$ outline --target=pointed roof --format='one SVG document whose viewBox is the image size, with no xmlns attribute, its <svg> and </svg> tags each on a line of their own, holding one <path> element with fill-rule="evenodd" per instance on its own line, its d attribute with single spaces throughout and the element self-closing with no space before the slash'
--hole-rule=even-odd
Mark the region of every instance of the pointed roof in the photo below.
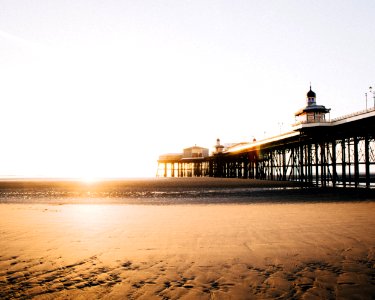
<svg viewBox="0 0 375 300">
<path fill-rule="evenodd" d="M 310 89 L 307 94 L 307 97 L 310 98 L 316 98 L 316 93 L 311 90 L 311 83 L 310 85 Z"/>
</svg>

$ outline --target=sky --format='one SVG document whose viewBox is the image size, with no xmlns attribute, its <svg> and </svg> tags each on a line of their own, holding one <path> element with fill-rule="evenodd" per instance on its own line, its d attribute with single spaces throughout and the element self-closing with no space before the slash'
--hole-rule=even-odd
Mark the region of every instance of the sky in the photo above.
<svg viewBox="0 0 375 300">
<path fill-rule="evenodd" d="M 256 1 L 248 0 L 145 0 L 141 1 L 131 0 L 0 0 L 0 126 L 1 130 L 0 177 L 72 177 L 76 178 L 115 177 L 154 177 L 159 154 L 182 152 L 183 148 L 196 145 L 212 149 L 219 137 L 223 144 L 258 140 L 288 131 L 295 120 L 294 113 L 306 105 L 306 94 L 311 84 L 317 95 L 317 104 L 331 108 L 331 119 L 367 108 L 365 94 L 370 86 L 375 86 L 375 0 L 283 0 Z M 373 95 L 368 94 L 368 107 L 374 107 Z"/>
</svg>

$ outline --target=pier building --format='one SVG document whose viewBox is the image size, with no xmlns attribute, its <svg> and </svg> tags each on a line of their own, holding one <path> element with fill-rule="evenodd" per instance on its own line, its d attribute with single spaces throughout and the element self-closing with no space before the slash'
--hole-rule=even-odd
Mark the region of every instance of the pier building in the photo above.
<svg viewBox="0 0 375 300">
<path fill-rule="evenodd" d="M 330 109 L 322 105 L 317 105 L 316 98 L 316 93 L 312 91 L 311 86 L 306 96 L 306 106 L 295 113 L 296 121 L 292 126 L 292 131 L 261 140 L 242 143 L 225 148 L 218 139 L 214 150 L 211 155 L 191 158 L 177 158 L 160 156 L 158 162 L 158 170 L 165 170 L 161 176 L 177 176 L 181 177 L 198 176 L 224 177 L 298 181 L 308 185 L 342 187 L 360 187 L 375 188 L 375 107 L 337 118 L 331 120 L 329 116 Z"/>
<path fill-rule="evenodd" d="M 183 153 L 176 153 L 160 155 L 158 162 L 157 177 L 163 176 L 164 177 L 186 177 L 207 176 L 208 164 L 207 158 L 209 157 L 209 149 L 195 145 L 194 146 L 183 149 Z"/>
<path fill-rule="evenodd" d="M 306 96 L 307 102 L 307 104 L 305 108 L 301 109 L 295 113 L 296 119 L 298 122 L 309 123 L 318 123 L 325 122 L 326 120 L 326 114 L 330 112 L 330 109 L 329 109 L 322 105 L 317 105 L 316 100 L 316 93 L 311 90 L 311 86 L 310 84 L 310 89 L 307 94 Z"/>
</svg>

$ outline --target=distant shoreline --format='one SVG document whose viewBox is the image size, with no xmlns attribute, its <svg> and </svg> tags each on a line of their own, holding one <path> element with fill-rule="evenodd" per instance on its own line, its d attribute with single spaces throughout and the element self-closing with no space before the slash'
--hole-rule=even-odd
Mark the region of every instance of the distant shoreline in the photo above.
<svg viewBox="0 0 375 300">
<path fill-rule="evenodd" d="M 375 201 L 375 190 L 362 188 L 339 188 L 306 186 L 297 182 L 226 178 L 158 178 L 126 179 L 106 180 L 94 182 L 86 182 L 74 180 L 57 180 L 53 179 L 45 180 L 36 179 L 14 180 L 0 180 L 0 203 L 37 203 L 72 204 L 76 203 L 115 204 L 187 204 L 242 203 L 269 203 L 316 202 Z"/>
</svg>

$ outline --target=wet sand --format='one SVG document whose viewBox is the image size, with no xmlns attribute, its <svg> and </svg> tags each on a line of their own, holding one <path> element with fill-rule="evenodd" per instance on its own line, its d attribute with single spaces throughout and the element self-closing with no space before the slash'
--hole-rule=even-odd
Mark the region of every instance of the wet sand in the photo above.
<svg viewBox="0 0 375 300">
<path fill-rule="evenodd" d="M 320 188 L 312 187 L 302 183 L 294 182 L 227 178 L 196 178 L 162 178 L 140 179 L 112 180 L 93 182 L 89 182 L 58 180 L 0 180 L 0 203 L 29 203 L 64 204 L 172 204 L 233 203 L 274 203 L 307 202 L 358 201 L 375 200 L 375 190 L 347 188 L 346 189 Z"/>
<path fill-rule="evenodd" d="M 162 206 L 157 200 L 154 205 L 121 203 L 101 204 L 87 204 L 83 192 L 81 203 L 75 199 L 46 203 L 44 195 L 39 202 L 29 198 L 22 203 L 9 200 L 0 204 L 0 299 L 275 299 L 372 299 L 375 292 L 375 201 L 360 199 L 337 201 L 340 197 L 333 201 L 321 200 L 318 194 L 312 195 L 314 201 L 298 201 L 305 193 L 295 195 L 292 203 L 286 195 L 273 190 L 273 198 L 279 201 L 269 201 L 267 192 L 264 201 L 241 203 L 229 200 L 218 202 L 206 200 L 200 204 L 173 200 Z M 204 182 L 186 181 L 178 181 L 178 187 L 173 185 L 177 181 L 165 181 L 169 189 L 199 189 Z M 218 181 L 208 180 L 203 188 L 217 188 L 221 191 L 223 185 L 232 189 L 244 187 L 230 180 Z M 19 189 L 18 195 L 26 192 Z M 261 198 L 259 190 L 256 197 Z"/>
</svg>

